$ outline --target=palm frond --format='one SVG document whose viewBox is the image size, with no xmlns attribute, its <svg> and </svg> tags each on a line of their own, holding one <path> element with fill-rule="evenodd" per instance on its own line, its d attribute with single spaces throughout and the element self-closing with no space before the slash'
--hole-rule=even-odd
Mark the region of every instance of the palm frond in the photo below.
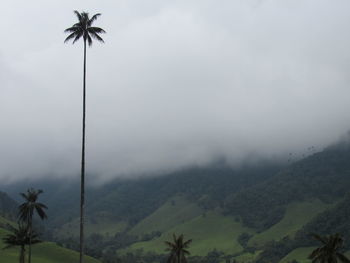
<svg viewBox="0 0 350 263">
<path fill-rule="evenodd" d="M 166 251 L 174 251 L 176 249 L 176 245 L 168 241 L 163 242 L 167 245 L 167 246 L 165 250 Z"/>
<path fill-rule="evenodd" d="M 177 242 L 177 238 L 174 232 L 173 235 L 173 240 L 175 245 Z"/>
<path fill-rule="evenodd" d="M 37 206 L 35 208 L 37 213 L 41 219 L 46 219 L 47 217 L 47 216 L 44 210 L 43 211 L 43 207 Z M 47 209 L 47 208 L 45 205 L 44 207 Z"/>
<path fill-rule="evenodd" d="M 346 263 L 350 263 L 350 260 L 343 254 L 339 252 L 337 252 L 336 255 L 339 259 L 341 262 Z"/>
<path fill-rule="evenodd" d="M 75 37 L 73 41 L 73 44 L 79 40 L 83 35 L 83 32 L 79 32 L 79 33 L 75 35 Z"/>
<path fill-rule="evenodd" d="M 321 236 L 315 233 L 311 233 L 311 236 L 315 239 L 323 243 L 324 244 L 328 243 L 327 242 L 327 238 Z"/>
<path fill-rule="evenodd" d="M 10 244 L 2 248 L 5 249 L 13 248 L 15 245 L 12 245 Z M 5 243 L 7 242 L 3 239 L 3 240 Z"/>
<path fill-rule="evenodd" d="M 82 19 L 82 17 L 80 13 L 81 12 L 79 12 L 76 10 L 74 10 L 74 12 L 76 15 L 79 21 L 83 20 Z"/>
<path fill-rule="evenodd" d="M 71 27 L 76 27 L 81 29 L 84 25 L 83 22 L 79 22 L 72 25 L 74 26 Z"/>
<path fill-rule="evenodd" d="M 321 249 L 320 248 L 316 248 L 316 249 L 312 251 L 310 255 L 307 257 L 310 259 L 316 258 L 319 254 Z"/>
<path fill-rule="evenodd" d="M 65 43 L 74 38 L 75 38 L 77 33 L 75 32 L 71 33 L 64 41 L 64 43 Z"/>
<path fill-rule="evenodd" d="M 93 38 L 98 40 L 99 41 L 104 43 L 104 41 L 98 34 L 94 33 L 90 33 L 90 34 Z"/>
<path fill-rule="evenodd" d="M 91 19 L 89 19 L 87 25 L 90 27 L 96 19 L 100 16 L 102 15 L 99 13 L 96 14 L 91 17 Z"/>
<path fill-rule="evenodd" d="M 97 27 L 90 27 L 87 29 L 89 32 L 90 33 L 96 33 L 100 34 L 102 33 L 106 33 L 106 31 L 101 28 Z"/>
<path fill-rule="evenodd" d="M 28 196 L 24 193 L 20 193 L 21 196 L 26 200 L 28 200 Z"/>
<path fill-rule="evenodd" d="M 80 27 L 73 25 L 73 26 L 64 30 L 64 33 L 73 33 L 77 32 L 80 28 Z"/>
<path fill-rule="evenodd" d="M 190 246 L 188 245 L 192 243 L 192 239 L 190 239 L 188 240 L 185 242 L 184 242 L 183 246 L 186 247 Z"/>
<path fill-rule="evenodd" d="M 48 209 L 48 208 L 45 204 L 41 203 L 37 203 L 37 205 L 36 206 L 41 208 L 42 209 Z"/>
</svg>

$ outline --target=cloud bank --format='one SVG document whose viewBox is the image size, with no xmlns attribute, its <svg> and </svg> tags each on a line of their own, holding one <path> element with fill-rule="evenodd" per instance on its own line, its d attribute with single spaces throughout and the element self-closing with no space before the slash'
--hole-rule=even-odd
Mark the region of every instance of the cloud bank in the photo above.
<svg viewBox="0 0 350 263">
<path fill-rule="evenodd" d="M 95 43 L 87 55 L 87 169 L 95 180 L 105 180 L 118 176 L 130 176 L 172 170 L 192 165 L 204 165 L 219 157 L 223 157 L 235 164 L 252 154 L 269 158 L 290 152 L 299 152 L 312 145 L 322 147 L 332 142 L 349 130 L 350 124 L 350 33 L 349 1 L 342 0 L 234 1 L 135 1 L 43 1 L 34 0 L 29 3 L 22 1 L 5 1 L 0 26 L 4 37 L 0 46 L 0 109 L 1 115 L 0 146 L 0 178 L 3 182 L 26 178 L 75 176 L 79 173 L 80 153 L 82 70 L 82 43 L 65 46 L 63 30 L 76 22 L 72 10 L 86 10 L 93 14 L 99 12 L 103 14 L 95 23 L 107 31 L 104 45 Z"/>
</svg>

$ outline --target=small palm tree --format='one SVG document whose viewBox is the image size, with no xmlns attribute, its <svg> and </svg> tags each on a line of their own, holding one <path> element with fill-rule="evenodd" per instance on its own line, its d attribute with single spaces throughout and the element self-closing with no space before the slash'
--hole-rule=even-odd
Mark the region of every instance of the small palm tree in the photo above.
<svg viewBox="0 0 350 263">
<path fill-rule="evenodd" d="M 338 260 L 345 263 L 350 263 L 350 261 L 341 251 L 343 247 L 344 241 L 342 237 L 337 233 L 338 234 L 326 236 L 321 236 L 317 234 L 312 234 L 312 237 L 321 242 L 322 246 L 318 248 L 317 248 L 309 255 L 309 259 L 311 259 L 313 263 L 336 263 L 339 261 Z"/>
<path fill-rule="evenodd" d="M 167 245 L 166 251 L 170 251 L 167 263 L 186 263 L 187 261 L 186 256 L 191 254 L 190 253 L 187 249 L 192 241 L 191 239 L 186 241 L 184 241 L 184 237 L 182 233 L 178 238 L 174 233 L 173 235 L 173 242 L 169 241 L 165 241 L 166 247 Z"/>
<path fill-rule="evenodd" d="M 11 233 L 12 234 L 8 234 L 3 238 L 3 242 L 7 245 L 3 248 L 5 249 L 10 248 L 16 246 L 20 246 L 19 263 L 24 263 L 25 261 L 25 246 L 30 244 L 35 244 L 41 242 L 38 238 L 38 237 L 36 233 L 32 231 L 30 237 L 27 225 L 20 224 L 19 223 L 18 228 L 16 228 L 10 225 L 7 226 L 7 228 Z"/>
<path fill-rule="evenodd" d="M 28 262 L 31 263 L 31 248 L 33 231 L 32 226 L 33 218 L 35 211 L 39 218 L 43 220 L 47 218 L 45 211 L 47 208 L 44 204 L 37 202 L 38 196 L 44 191 L 40 190 L 36 190 L 32 188 L 31 188 L 27 190 L 27 193 L 20 193 L 20 195 L 24 198 L 25 202 L 20 205 L 19 208 L 19 218 L 20 222 L 26 224 L 28 230 L 29 236 L 29 244 Z"/>
<path fill-rule="evenodd" d="M 80 258 L 79 262 L 82 263 L 84 243 L 84 205 L 85 195 L 84 197 L 85 189 L 85 130 L 86 108 L 86 43 L 91 46 L 93 42 L 92 39 L 95 39 L 101 42 L 104 42 L 102 38 L 98 35 L 105 32 L 104 30 L 98 27 L 93 27 L 92 25 L 97 18 L 102 14 L 98 14 L 93 15 L 90 19 L 88 12 L 82 12 L 74 11 L 74 12 L 78 19 L 78 22 L 64 31 L 65 33 L 69 33 L 68 37 L 66 38 L 64 42 L 69 42 L 67 41 L 73 40 L 73 44 L 81 38 L 83 39 L 84 49 L 83 74 L 83 109 L 82 132 L 82 145 L 81 168 L 81 190 L 80 213 Z"/>
</svg>

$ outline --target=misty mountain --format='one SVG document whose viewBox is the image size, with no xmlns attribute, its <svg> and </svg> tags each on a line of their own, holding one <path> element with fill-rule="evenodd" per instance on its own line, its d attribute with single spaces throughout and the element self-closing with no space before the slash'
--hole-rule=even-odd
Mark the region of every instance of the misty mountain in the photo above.
<svg viewBox="0 0 350 263">
<path fill-rule="evenodd" d="M 195 235 L 194 255 L 204 256 L 214 248 L 203 244 L 212 240 L 217 242 L 218 237 L 227 235 L 224 230 L 219 230 L 218 226 L 228 224 L 236 230 L 227 230 L 235 242 L 226 248 L 229 241 L 225 241 L 215 249 L 236 259 L 247 258 L 251 261 L 264 262 L 278 262 L 297 248 L 317 245 L 309 237 L 310 232 L 328 234 L 337 231 L 350 236 L 350 210 L 348 193 L 350 188 L 350 147 L 348 143 L 340 143 L 292 164 L 270 163 L 265 162 L 243 165 L 238 168 L 232 168 L 221 162 L 207 167 L 195 167 L 159 176 L 129 180 L 118 179 L 103 185 L 90 185 L 87 190 L 87 218 L 88 244 L 90 253 L 101 256 L 101 247 L 107 247 L 111 251 L 126 250 L 130 252 L 140 248 L 162 254 L 162 242 L 172 231 L 181 231 L 189 235 Z M 55 181 L 29 181 L 3 187 L 12 197 L 18 197 L 18 193 L 30 186 L 44 189 L 45 193 L 39 198 L 49 206 L 49 220 L 46 226 L 51 232 L 52 238 L 58 240 L 69 247 L 74 248 L 77 225 L 79 198 L 79 181 L 61 181 L 55 178 Z M 217 229 L 211 234 L 202 229 L 195 229 L 202 226 Z M 97 237 L 100 242 L 93 242 Z"/>
<path fill-rule="evenodd" d="M 242 189 L 256 184 L 265 180 L 276 173 L 284 165 L 279 162 L 275 163 L 267 162 L 256 163 L 251 165 L 243 165 L 239 168 L 232 168 L 221 161 L 219 163 L 204 168 L 197 167 L 183 170 L 159 176 L 128 180 L 118 179 L 101 186 L 89 185 L 86 190 L 87 194 L 87 199 L 86 212 L 88 216 L 93 216 L 102 213 L 106 213 L 115 220 L 127 220 L 130 224 L 134 224 L 150 214 L 154 211 L 168 199 L 177 194 L 185 194 L 190 200 L 197 201 L 201 198 L 200 205 L 204 208 L 214 208 L 222 205 L 226 197 Z M 60 225 L 68 220 L 78 216 L 79 196 L 79 183 L 76 179 L 70 181 L 54 179 L 55 180 L 26 181 L 6 186 L 2 188 L 14 198 L 20 198 L 18 193 L 30 187 L 34 187 L 45 191 L 40 197 L 41 201 L 45 203 L 49 206 L 48 214 L 50 223 L 54 225 Z"/>
</svg>

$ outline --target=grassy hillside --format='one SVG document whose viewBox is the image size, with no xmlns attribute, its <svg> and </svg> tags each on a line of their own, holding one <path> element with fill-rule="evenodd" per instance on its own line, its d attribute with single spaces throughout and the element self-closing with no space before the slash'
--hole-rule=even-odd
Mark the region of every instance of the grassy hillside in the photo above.
<svg viewBox="0 0 350 263">
<path fill-rule="evenodd" d="M 15 224 L 11 221 L 1 216 L 0 217 L 0 228 L 2 226 L 6 226 L 8 224 L 12 225 Z"/>
<path fill-rule="evenodd" d="M 78 262 L 79 256 L 77 252 L 61 247 L 51 242 L 44 242 L 33 246 L 32 253 L 32 261 L 36 263 L 74 263 Z M 5 246 L 2 240 L 2 238 L 9 232 L 1 228 L 0 229 L 0 256 L 1 262 L 12 263 L 18 263 L 19 252 L 19 248 L 1 249 Z M 85 260 L 86 263 L 99 263 L 101 262 L 90 257 L 86 257 Z"/>
<path fill-rule="evenodd" d="M 254 260 L 258 257 L 261 252 L 261 250 L 259 250 L 253 253 L 244 253 L 238 256 L 234 257 L 234 258 L 236 261 L 237 262 L 243 263 L 248 262 L 254 262 Z"/>
<path fill-rule="evenodd" d="M 133 235 L 140 235 L 157 231 L 163 232 L 203 214 L 203 210 L 197 204 L 189 202 L 184 196 L 177 196 L 172 198 L 150 215 L 137 224 L 129 233 Z"/>
<path fill-rule="evenodd" d="M 309 233 L 318 233 L 322 235 L 328 235 L 334 233 L 341 233 L 346 240 L 345 245 L 346 250 L 350 250 L 350 241 L 349 243 L 350 235 L 350 195 L 348 194 L 344 199 L 337 203 L 332 207 L 319 215 L 308 223 L 296 234 L 295 238 L 303 247 L 308 246 L 313 246 L 315 242 L 314 239 L 309 238 Z"/>
<path fill-rule="evenodd" d="M 332 206 L 316 199 L 302 202 L 295 202 L 288 205 L 286 212 L 281 221 L 265 231 L 258 233 L 252 229 L 243 226 L 241 222 L 237 222 L 233 217 L 223 215 L 218 212 L 213 211 L 207 212 L 202 211 L 199 207 L 182 197 L 176 197 L 167 202 L 151 215 L 142 221 L 133 228 L 129 233 L 136 234 L 148 233 L 154 231 L 162 231 L 161 236 L 148 241 L 134 243 L 127 249 L 122 251 L 134 251 L 142 249 L 145 252 L 165 253 L 164 241 L 171 239 L 173 233 L 180 234 L 184 234 L 186 238 L 191 238 L 193 242 L 190 249 L 192 255 L 204 256 L 214 249 L 229 254 L 244 253 L 235 258 L 241 262 L 246 262 L 253 261 L 260 252 L 250 253 L 245 253 L 243 248 L 238 241 L 238 237 L 243 233 L 247 233 L 252 236 L 248 243 L 248 247 L 262 247 L 269 242 L 275 240 L 279 240 L 287 236 L 293 238 L 295 233 L 321 213 Z"/>
<path fill-rule="evenodd" d="M 267 230 L 256 235 L 250 239 L 248 245 L 251 246 L 260 246 L 264 244 L 269 241 L 275 240 L 277 241 L 287 236 L 294 237 L 295 233 L 302 228 L 305 224 L 309 222 L 319 214 L 332 206 L 333 205 L 323 203 L 319 200 L 315 199 L 310 201 L 300 202 L 294 202 L 288 205 L 284 216 L 281 221 L 280 221 Z"/>
<path fill-rule="evenodd" d="M 173 227 L 164 232 L 160 237 L 147 242 L 139 242 L 132 245 L 128 250 L 130 251 L 139 249 L 143 249 L 145 252 L 150 251 L 158 253 L 164 253 L 165 246 L 164 245 L 164 241 L 172 239 L 172 233 L 180 234 L 180 233 L 184 234 L 185 238 L 192 239 L 193 241 L 190 248 L 191 255 L 205 256 L 210 251 L 215 249 L 230 254 L 237 253 L 243 250 L 242 246 L 237 241 L 238 236 L 242 233 L 253 233 L 253 230 L 243 227 L 240 223 L 235 221 L 232 217 L 225 217 L 218 213 L 214 212 L 207 212 L 188 221 Z"/>
<path fill-rule="evenodd" d="M 313 249 L 315 249 L 315 247 L 303 247 L 295 249 L 283 258 L 280 262 L 281 263 L 287 263 L 292 261 L 295 260 L 301 263 L 308 263 L 312 261 L 308 259 L 308 257 Z"/>
</svg>

